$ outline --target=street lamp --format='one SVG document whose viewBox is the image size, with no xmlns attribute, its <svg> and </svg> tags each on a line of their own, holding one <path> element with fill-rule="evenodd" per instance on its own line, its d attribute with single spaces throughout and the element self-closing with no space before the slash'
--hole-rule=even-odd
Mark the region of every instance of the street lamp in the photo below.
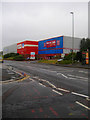
<svg viewBox="0 0 90 120">
<path fill-rule="evenodd" d="M 73 63 L 73 55 L 74 43 L 74 12 L 70 12 L 70 13 L 72 16 L 72 65 Z"/>
</svg>

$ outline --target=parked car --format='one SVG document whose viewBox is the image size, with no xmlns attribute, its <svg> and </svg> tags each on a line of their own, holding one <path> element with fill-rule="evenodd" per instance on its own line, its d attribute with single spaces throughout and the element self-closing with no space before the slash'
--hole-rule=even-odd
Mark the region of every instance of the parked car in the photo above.
<svg viewBox="0 0 90 120">
<path fill-rule="evenodd" d="M 64 59 L 58 59 L 60 60 L 56 60 L 59 62 L 63 60 Z"/>
</svg>

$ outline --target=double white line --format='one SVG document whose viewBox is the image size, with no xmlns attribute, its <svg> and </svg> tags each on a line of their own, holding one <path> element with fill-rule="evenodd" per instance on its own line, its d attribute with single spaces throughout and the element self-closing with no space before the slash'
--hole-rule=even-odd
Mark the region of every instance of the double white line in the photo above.
<svg viewBox="0 0 90 120">
<path fill-rule="evenodd" d="M 87 98 L 89 98 L 89 96 L 81 94 L 74 92 L 70 92 L 73 94 L 80 96 Z"/>
<path fill-rule="evenodd" d="M 90 110 L 90 108 L 77 101 L 76 102 L 76 103 L 89 110 Z"/>
</svg>

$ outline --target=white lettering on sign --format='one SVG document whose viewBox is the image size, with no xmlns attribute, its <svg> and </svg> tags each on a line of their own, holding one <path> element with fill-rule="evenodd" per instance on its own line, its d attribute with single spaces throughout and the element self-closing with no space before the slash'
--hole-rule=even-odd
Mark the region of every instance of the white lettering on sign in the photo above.
<svg viewBox="0 0 90 120">
<path fill-rule="evenodd" d="M 17 49 L 25 48 L 24 47 L 24 43 L 17 45 Z"/>
</svg>

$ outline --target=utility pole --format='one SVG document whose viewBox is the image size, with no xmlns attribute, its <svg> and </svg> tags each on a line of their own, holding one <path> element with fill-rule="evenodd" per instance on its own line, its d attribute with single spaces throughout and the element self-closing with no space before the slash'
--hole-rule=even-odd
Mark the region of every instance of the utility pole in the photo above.
<svg viewBox="0 0 90 120">
<path fill-rule="evenodd" d="M 72 16 L 72 65 L 73 63 L 73 55 L 74 43 L 74 12 L 70 12 L 70 13 Z"/>
</svg>

